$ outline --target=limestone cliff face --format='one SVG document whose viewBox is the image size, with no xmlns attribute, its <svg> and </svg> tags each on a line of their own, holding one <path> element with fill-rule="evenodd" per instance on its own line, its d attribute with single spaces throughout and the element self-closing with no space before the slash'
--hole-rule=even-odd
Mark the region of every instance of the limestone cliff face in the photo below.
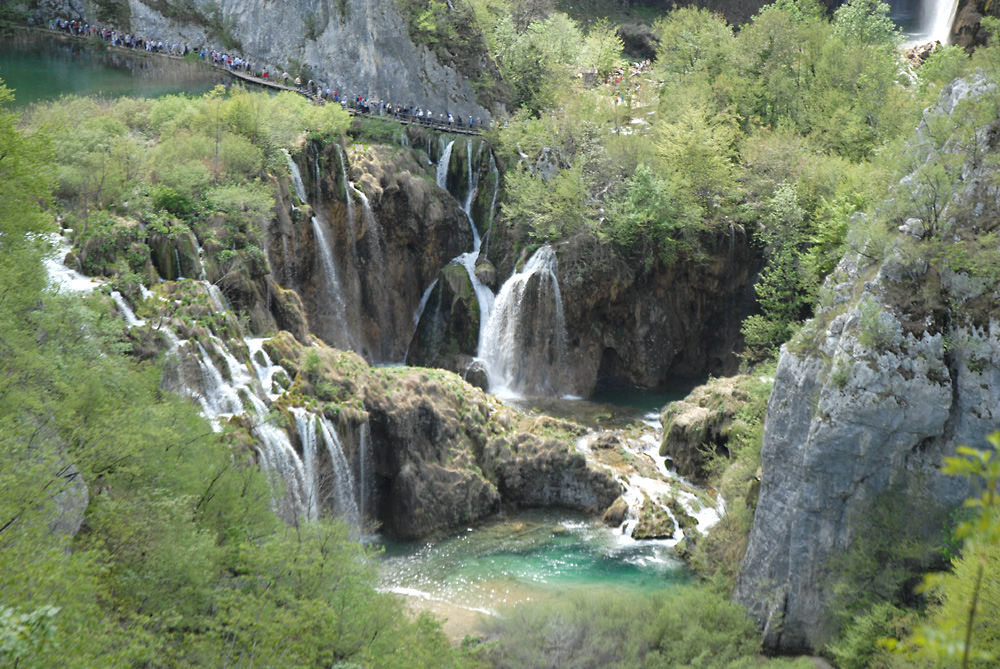
<svg viewBox="0 0 1000 669">
<path fill-rule="evenodd" d="M 117 28 L 151 38 L 234 53 L 268 67 L 271 72 L 288 71 L 292 77 L 302 73 L 303 80 L 311 78 L 344 95 L 362 95 L 367 99 L 410 105 L 434 111 L 490 118 L 491 112 L 480 105 L 470 84 L 457 70 L 441 62 L 427 47 L 411 42 L 407 23 L 394 0 L 168 0 L 42 0 L 39 9 L 43 18 L 75 18 L 105 24 L 118 24 Z"/>
<path fill-rule="evenodd" d="M 599 375 L 618 377 L 638 386 L 658 387 L 674 376 L 724 375 L 734 372 L 739 363 L 734 352 L 741 346 L 740 324 L 756 302 L 751 284 L 762 264 L 742 227 L 737 226 L 715 239 L 706 251 L 707 260 L 699 263 L 681 260 L 667 266 L 658 266 L 649 273 L 623 268 L 580 279 L 560 281 L 565 309 L 571 393 L 586 395 L 592 390 Z M 568 264 L 560 257 L 560 270 Z"/>
<path fill-rule="evenodd" d="M 832 558 L 847 550 L 867 514 L 880 512 L 870 506 L 879 494 L 891 490 L 894 497 L 918 500 L 927 510 L 955 508 L 968 493 L 965 482 L 939 474 L 940 462 L 960 445 L 985 446 L 984 436 L 1000 426 L 1000 321 L 996 307 L 1000 294 L 996 280 L 958 270 L 926 250 L 935 243 L 955 254 L 980 242 L 995 249 L 1000 192 L 982 163 L 967 162 L 962 187 L 940 217 L 948 233 L 925 237 L 923 220 L 909 218 L 884 259 L 877 264 L 857 253 L 846 256 L 828 280 L 826 300 L 802 334 L 782 349 L 766 418 L 762 452 L 762 483 L 752 531 L 735 596 L 762 623 L 766 647 L 786 651 L 819 647 L 827 640 Z M 932 114 L 948 114 L 969 91 L 982 93 L 982 84 L 955 83 Z M 913 511 L 906 527 L 916 538 L 938 536 L 941 528 L 925 513 Z M 995 133 L 985 131 L 981 137 L 987 146 L 996 145 Z M 923 188 L 909 176 L 900 187 L 911 190 Z"/>
<path fill-rule="evenodd" d="M 473 243 L 468 223 L 454 199 L 436 187 L 426 165 L 419 165 L 409 148 L 369 147 L 346 152 L 336 144 L 323 148 L 314 145 L 305 148 L 299 158 L 308 204 L 301 204 L 286 186 L 279 188 L 277 219 L 269 231 L 268 251 L 274 278 L 286 288 L 294 289 L 302 297 L 313 333 L 334 347 L 355 350 L 371 362 L 402 361 L 415 328 L 414 320 L 424 288 L 432 283 L 443 266 Z M 333 267 L 324 264 L 327 252 Z"/>
<path fill-rule="evenodd" d="M 212 16 L 212 5 L 218 6 L 220 22 L 239 45 L 237 51 L 254 60 L 287 70 L 295 77 L 296 69 L 342 93 L 462 114 L 488 117 L 490 112 L 477 104 L 471 87 L 454 69 L 444 66 L 426 47 L 415 45 L 410 39 L 406 23 L 393 0 L 288 0 L 278 3 L 267 0 L 224 0 L 217 2 L 193 1 L 205 15 Z M 181 4 L 172 0 L 130 0 L 133 29 L 141 34 L 179 36 L 192 29 L 191 25 L 169 17 L 173 12 L 161 10 Z M 206 37 L 206 42 L 211 46 L 214 40 Z"/>
</svg>

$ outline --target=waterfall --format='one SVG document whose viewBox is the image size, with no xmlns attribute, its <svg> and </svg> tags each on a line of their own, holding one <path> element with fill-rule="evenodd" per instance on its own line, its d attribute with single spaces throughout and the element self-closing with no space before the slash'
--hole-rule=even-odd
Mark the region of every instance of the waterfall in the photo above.
<svg viewBox="0 0 1000 669">
<path fill-rule="evenodd" d="M 485 237 L 483 243 L 485 247 L 483 252 L 488 255 L 489 247 L 489 239 L 493 229 L 494 219 L 496 207 L 496 201 L 499 190 L 499 185 L 500 181 L 498 168 L 492 151 L 489 151 L 490 161 L 489 166 L 490 174 L 493 184 L 493 190 L 489 212 L 489 220 Z"/>
<path fill-rule="evenodd" d="M 221 291 L 215 284 L 208 284 L 207 287 L 209 297 L 216 311 L 221 312 L 229 310 L 228 303 Z"/>
<path fill-rule="evenodd" d="M 349 188 L 343 151 L 339 145 L 335 145 L 336 150 L 338 157 L 343 188 L 344 192 L 348 223 L 351 227 L 353 240 L 353 229 L 355 217 L 354 210 L 354 201 L 351 195 L 351 188 Z"/>
<path fill-rule="evenodd" d="M 132 310 L 119 291 L 116 290 L 111 292 L 110 296 L 114 300 L 129 328 L 139 326 L 145 325 L 145 321 L 137 318 Z"/>
<path fill-rule="evenodd" d="M 243 408 L 238 391 L 230 384 L 225 381 L 221 373 L 200 341 L 195 343 L 199 352 L 198 364 L 201 372 L 203 392 L 197 394 L 197 398 L 203 409 L 204 413 L 211 423 L 216 433 L 222 430 L 220 418 L 227 418 L 242 412 Z"/>
<path fill-rule="evenodd" d="M 177 280 L 182 280 L 185 278 L 182 274 L 181 269 L 181 263 L 178 250 L 175 245 L 173 249 L 174 253 L 177 270 Z"/>
<path fill-rule="evenodd" d="M 438 282 L 436 277 L 424 292 L 419 303 L 418 308 L 414 316 L 414 326 L 416 327 L 419 323 L 421 317 L 426 307 L 426 305 L 431 294 Z"/>
<path fill-rule="evenodd" d="M 479 353 L 485 364 L 489 376 L 491 391 L 498 394 L 563 395 L 562 372 L 566 365 L 566 348 L 565 319 L 557 275 L 557 261 L 553 249 L 547 245 L 540 248 L 529 260 L 522 271 L 513 275 L 504 283 L 481 339 Z"/>
<path fill-rule="evenodd" d="M 324 225 L 323 226 L 315 215 L 311 220 L 312 227 L 320 248 L 320 254 L 323 270 L 327 277 L 327 284 L 330 300 L 333 310 L 332 320 L 339 337 L 332 344 L 339 347 L 351 349 L 355 347 L 347 328 L 347 309 L 342 296 L 342 287 L 338 277 L 329 234 Z"/>
<path fill-rule="evenodd" d="M 300 441 L 302 452 L 304 476 L 310 490 L 310 494 L 307 501 L 309 518 L 317 518 L 319 513 L 317 458 L 317 448 L 316 417 L 301 407 L 292 407 L 291 411 L 295 419 Z"/>
<path fill-rule="evenodd" d="M 958 0 L 891 0 L 889 16 L 902 31 L 905 36 L 904 47 L 911 47 L 935 41 L 948 45 L 957 10 Z"/>
<path fill-rule="evenodd" d="M 480 254 L 482 241 L 470 211 L 479 185 L 472 167 L 470 138 L 466 143 L 466 150 L 468 166 L 466 178 L 467 192 L 459 204 L 460 208 L 466 216 L 473 234 L 473 249 L 457 256 L 450 262 L 457 263 L 465 268 L 476 296 L 480 311 L 479 344 L 478 348 L 481 356 L 483 338 L 486 331 L 486 326 L 492 312 L 495 298 L 491 289 L 480 281 L 475 272 L 475 266 Z M 450 140 L 443 150 L 437 166 L 436 177 L 437 185 L 443 189 L 447 189 L 447 175 L 455 140 Z M 418 326 L 434 284 L 426 289 L 417 312 L 416 321 Z"/>
<path fill-rule="evenodd" d="M 335 513 L 349 524 L 352 528 L 359 528 L 361 524 L 361 516 L 356 502 L 354 478 L 344 452 L 343 446 L 335 429 L 326 417 L 320 415 L 319 420 L 320 429 L 326 448 L 331 460 L 333 489 L 330 494 L 334 502 Z"/>
<path fill-rule="evenodd" d="M 372 456 L 372 443 L 370 426 L 367 419 L 360 428 L 359 441 L 359 514 L 363 523 L 369 514 L 369 500 L 373 486 L 371 485 L 372 475 L 370 464 L 370 460 Z"/>
<path fill-rule="evenodd" d="M 958 5 L 958 0 L 933 0 L 932 10 L 930 13 L 931 17 L 929 22 L 929 36 L 930 40 L 937 40 L 946 46 L 949 42 L 950 34 L 953 26 Z"/>
<path fill-rule="evenodd" d="M 285 372 L 282 367 L 274 364 L 263 348 L 264 338 L 248 338 L 244 340 L 247 345 L 250 356 L 250 362 L 254 369 L 261 388 L 269 400 L 275 400 L 280 396 L 281 392 L 275 392 L 275 375 L 279 372 Z"/>
<path fill-rule="evenodd" d="M 53 246 L 52 252 L 44 257 L 43 262 L 47 272 L 50 286 L 57 290 L 63 290 L 71 292 L 90 292 L 98 285 L 94 280 L 66 266 L 63 261 L 72 248 L 57 232 L 46 236 L 47 241 Z"/>
<path fill-rule="evenodd" d="M 436 173 L 436 182 L 439 188 L 447 190 L 447 176 L 452 152 L 455 140 L 451 140 L 442 152 L 437 164 Z"/>
<path fill-rule="evenodd" d="M 305 204 L 307 201 L 304 184 L 298 167 L 287 150 L 282 149 L 287 161 L 289 171 L 291 176 L 294 192 L 302 204 Z"/>
</svg>

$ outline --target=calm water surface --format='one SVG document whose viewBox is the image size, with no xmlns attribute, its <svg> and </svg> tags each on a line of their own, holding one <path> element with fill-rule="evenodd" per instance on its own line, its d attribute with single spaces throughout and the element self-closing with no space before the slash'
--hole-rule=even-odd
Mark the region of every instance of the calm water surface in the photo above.
<svg viewBox="0 0 1000 669">
<path fill-rule="evenodd" d="M 166 57 L 95 48 L 78 39 L 20 31 L 0 32 L 0 79 L 16 93 L 15 107 L 23 107 L 36 102 L 55 100 L 65 95 L 116 97 L 152 97 L 178 93 L 203 94 L 219 83 L 230 83 L 232 78 L 204 66 Z"/>
</svg>

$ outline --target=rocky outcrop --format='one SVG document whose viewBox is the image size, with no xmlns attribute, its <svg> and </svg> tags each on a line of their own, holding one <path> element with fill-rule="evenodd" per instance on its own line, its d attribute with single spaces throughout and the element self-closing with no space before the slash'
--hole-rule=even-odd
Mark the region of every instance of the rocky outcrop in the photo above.
<svg viewBox="0 0 1000 669">
<path fill-rule="evenodd" d="M 664 427 L 660 454 L 670 458 L 679 474 L 697 481 L 704 482 L 709 474 L 706 469 L 708 453 L 728 454 L 727 442 L 736 412 L 749 397 L 740 386 L 745 377 L 727 377 L 713 380 L 696 388 L 684 399 L 667 405 L 661 415 L 661 423 Z"/>
<path fill-rule="evenodd" d="M 742 227 L 734 225 L 711 242 L 704 261 L 679 260 L 667 266 L 658 265 L 646 274 L 622 264 L 588 276 L 573 269 L 580 261 L 571 249 L 559 249 L 560 284 L 565 311 L 570 379 L 569 393 L 586 396 L 592 391 L 599 376 L 616 377 L 642 387 L 660 387 L 671 377 L 692 377 L 707 374 L 730 375 L 739 364 L 735 353 L 741 346 L 740 324 L 756 303 L 752 283 L 762 263 Z"/>
<path fill-rule="evenodd" d="M 121 30 L 166 41 L 236 53 L 276 72 L 287 71 L 292 75 L 315 80 L 345 95 L 361 95 L 366 98 L 489 119 L 492 112 L 479 104 L 472 86 L 452 64 L 443 62 L 430 49 L 411 40 L 407 21 L 397 3 L 374 0 L 291 0 L 277 6 L 268 0 L 44 0 L 40 7 L 41 18 L 71 17 L 104 24 L 110 23 Z"/>
<path fill-rule="evenodd" d="M 847 550 L 870 516 L 884 511 L 871 506 L 889 490 L 895 499 L 916 499 L 927 508 L 910 510 L 898 523 L 914 540 L 939 540 L 941 527 L 933 512 L 956 508 L 970 492 L 965 481 L 939 473 L 942 458 L 953 454 L 957 445 L 985 446 L 984 436 L 1000 427 L 1000 293 L 995 275 L 981 268 L 997 266 L 995 233 L 1000 195 L 990 168 L 973 157 L 965 164 L 961 186 L 934 224 L 916 217 L 894 221 L 903 231 L 877 264 L 869 247 L 844 258 L 828 280 L 826 294 L 816 316 L 796 339 L 782 348 L 764 428 L 761 491 L 735 596 L 763 626 L 765 647 L 782 652 L 820 647 L 831 632 L 827 612 L 833 577 L 832 559 Z M 946 115 L 963 99 L 984 91 L 982 82 L 959 82 L 945 89 L 940 105 L 929 114 Z M 899 192 L 919 201 L 928 185 L 916 173 L 904 179 Z M 920 165 L 934 162 L 936 149 L 927 150 L 921 131 L 913 145 Z M 995 151 L 996 134 L 984 128 L 980 135 L 987 151 Z M 961 143 L 945 142 L 946 150 L 958 151 Z M 965 261 L 942 262 L 944 256 Z"/>
<path fill-rule="evenodd" d="M 573 446 L 574 432 L 565 432 L 565 426 L 534 423 L 449 372 L 402 367 L 370 368 L 357 355 L 323 347 L 304 347 L 286 332 L 264 343 L 268 354 L 296 378 L 278 406 L 311 402 L 350 431 L 365 423 L 370 431 L 375 482 L 375 518 L 387 535 L 403 538 L 424 537 L 488 517 L 504 507 L 558 506 L 601 514 L 621 493 L 620 487 L 608 473 L 591 468 Z M 565 437 L 552 436 L 564 431 Z"/>
<path fill-rule="evenodd" d="M 951 33 L 949 43 L 969 49 L 986 44 L 989 36 L 980 23 L 985 16 L 1000 17 L 1000 6 L 989 0 L 959 0 Z"/>
<path fill-rule="evenodd" d="M 276 221 L 269 231 L 268 248 L 274 279 L 300 295 L 313 332 L 330 345 L 355 350 L 371 362 L 402 361 L 415 329 L 414 320 L 423 292 L 452 258 L 473 245 L 468 222 L 453 199 L 436 187 L 423 154 L 406 148 L 358 145 L 346 153 L 342 147 L 308 145 L 299 157 L 309 206 L 300 206 L 285 184 L 279 188 Z M 328 252 L 336 279 L 332 282 L 323 255 Z"/>
<path fill-rule="evenodd" d="M 408 364 L 454 370 L 465 369 L 470 359 L 476 354 L 480 325 L 479 305 L 469 275 L 464 266 L 453 262 L 443 269 L 430 293 L 407 354 Z"/>
</svg>

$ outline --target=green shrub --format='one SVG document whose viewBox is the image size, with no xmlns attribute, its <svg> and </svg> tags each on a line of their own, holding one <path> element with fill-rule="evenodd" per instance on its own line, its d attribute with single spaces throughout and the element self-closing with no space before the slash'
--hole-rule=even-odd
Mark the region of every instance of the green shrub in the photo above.
<svg viewBox="0 0 1000 669">
<path fill-rule="evenodd" d="M 154 186 L 150 194 L 154 206 L 164 210 L 174 215 L 183 217 L 188 215 L 194 211 L 194 204 L 191 198 L 164 184 L 159 184 Z"/>
</svg>

